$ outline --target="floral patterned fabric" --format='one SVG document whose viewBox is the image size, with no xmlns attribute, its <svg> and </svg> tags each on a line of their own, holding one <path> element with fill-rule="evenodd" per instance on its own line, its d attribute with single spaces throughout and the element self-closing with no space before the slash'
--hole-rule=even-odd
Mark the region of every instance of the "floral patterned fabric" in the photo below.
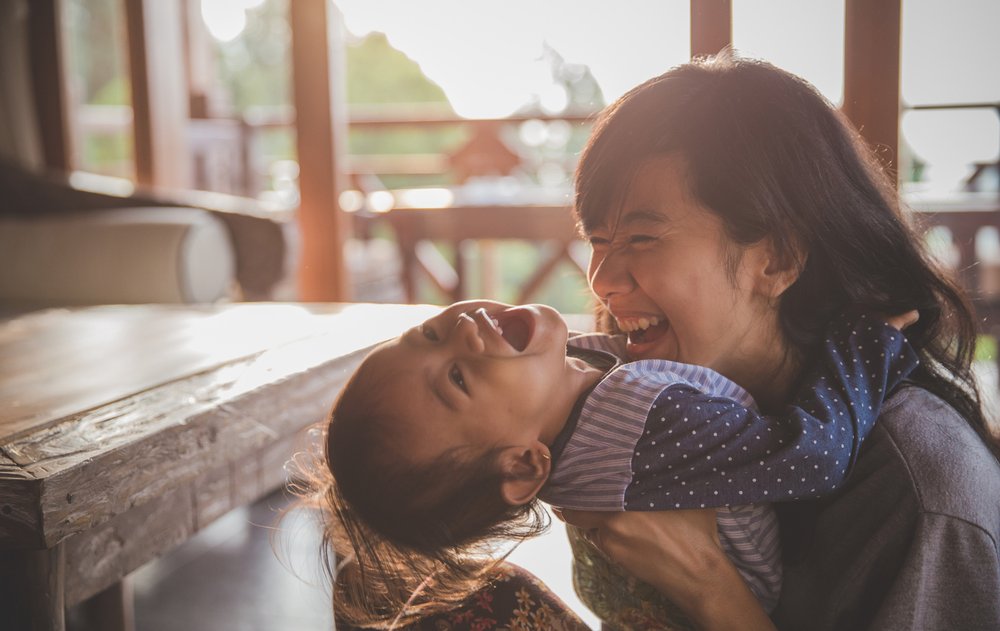
<svg viewBox="0 0 1000 631">
<path fill-rule="evenodd" d="M 495 579 L 488 585 L 471 596 L 465 604 L 450 612 L 429 617 L 406 627 L 401 631 L 528 631 L 541 630 L 564 631 L 590 631 L 586 624 L 556 596 L 534 575 L 516 565 L 505 563 L 499 569 Z M 338 620 L 336 624 L 338 631 L 353 631 L 357 629 Z"/>
<path fill-rule="evenodd" d="M 567 530 L 574 557 L 573 575 L 575 590 L 580 598 L 603 622 L 602 631 L 694 631 L 698 628 L 683 614 L 679 608 L 650 585 L 633 577 L 599 553 L 581 534 L 578 529 L 568 526 Z"/>
</svg>

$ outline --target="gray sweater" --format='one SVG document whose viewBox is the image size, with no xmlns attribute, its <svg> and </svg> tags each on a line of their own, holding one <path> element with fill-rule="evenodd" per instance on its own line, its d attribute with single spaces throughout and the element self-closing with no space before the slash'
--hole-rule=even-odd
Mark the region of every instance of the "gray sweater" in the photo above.
<svg viewBox="0 0 1000 631">
<path fill-rule="evenodd" d="M 778 506 L 785 557 L 785 579 L 781 599 L 772 617 L 782 630 L 986 630 L 1000 630 L 1000 466 L 969 424 L 942 400 L 922 389 L 908 385 L 887 400 L 879 420 L 862 449 L 845 488 L 826 499 Z"/>
</svg>

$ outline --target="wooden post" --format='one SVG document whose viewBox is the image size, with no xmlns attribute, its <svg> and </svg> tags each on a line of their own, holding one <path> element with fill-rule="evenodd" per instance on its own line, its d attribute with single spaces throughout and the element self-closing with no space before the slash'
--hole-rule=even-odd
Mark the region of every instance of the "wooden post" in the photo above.
<svg viewBox="0 0 1000 631">
<path fill-rule="evenodd" d="M 21 629 L 33 631 L 65 631 L 64 591 L 65 587 L 65 552 L 62 544 L 58 544 L 50 549 L 0 552 L 0 614 L 4 629 Z"/>
<path fill-rule="evenodd" d="M 690 0 L 690 46 L 692 58 L 704 55 L 713 55 L 732 43 L 732 15 L 731 0 Z"/>
<path fill-rule="evenodd" d="M 900 108 L 900 56 L 901 0 L 845 0 L 845 59 L 843 112 L 859 130 L 893 180 L 897 182 Z"/>
<path fill-rule="evenodd" d="M 221 117 L 233 118 L 231 103 L 218 84 L 215 52 L 210 35 L 202 17 L 200 9 L 200 0 L 183 0 L 185 16 L 184 45 L 186 75 L 189 99 L 189 114 L 192 119 Z"/>
<path fill-rule="evenodd" d="M 130 578 L 127 576 L 80 604 L 88 628 L 106 631 L 135 631 L 134 602 L 133 591 Z"/>
<path fill-rule="evenodd" d="M 67 172 L 73 169 L 73 127 L 71 119 L 61 33 L 61 0 L 33 0 L 28 3 L 29 11 L 29 43 L 32 86 L 35 108 L 45 167 L 53 170 Z"/>
<path fill-rule="evenodd" d="M 133 110 L 136 176 L 138 184 L 176 188 L 189 188 L 191 170 L 187 136 L 188 114 L 188 86 L 184 70 L 183 4 L 178 0 L 125 0 Z"/>
<path fill-rule="evenodd" d="M 296 0 L 290 3 L 294 97 L 296 112 L 296 133 L 299 169 L 300 202 L 298 218 L 302 242 L 302 251 L 299 266 L 299 299 L 305 301 L 345 301 L 351 295 L 343 256 L 349 225 L 339 206 L 339 195 L 343 188 L 344 173 L 343 146 L 346 141 L 346 108 L 344 94 L 343 19 L 329 0 Z"/>
</svg>

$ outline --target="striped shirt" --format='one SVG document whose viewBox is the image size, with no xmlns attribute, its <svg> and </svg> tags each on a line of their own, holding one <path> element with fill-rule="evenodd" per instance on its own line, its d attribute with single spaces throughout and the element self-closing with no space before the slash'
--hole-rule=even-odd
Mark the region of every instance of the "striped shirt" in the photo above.
<svg viewBox="0 0 1000 631">
<path fill-rule="evenodd" d="M 748 392 L 720 374 L 707 368 L 663 360 L 646 360 L 617 365 L 583 398 L 552 447 L 553 472 L 539 497 L 552 505 L 581 510 L 657 510 L 717 507 L 720 539 L 733 562 L 767 611 L 775 606 L 780 589 L 781 570 L 777 520 L 766 502 L 820 496 L 842 485 L 864 437 L 868 434 L 884 398 L 917 364 L 915 354 L 898 330 L 863 318 L 840 323 L 823 346 L 824 353 L 805 375 L 795 401 L 778 416 L 761 416 Z M 604 351 L 622 357 L 624 338 L 591 334 L 570 339 L 571 347 Z"/>
</svg>

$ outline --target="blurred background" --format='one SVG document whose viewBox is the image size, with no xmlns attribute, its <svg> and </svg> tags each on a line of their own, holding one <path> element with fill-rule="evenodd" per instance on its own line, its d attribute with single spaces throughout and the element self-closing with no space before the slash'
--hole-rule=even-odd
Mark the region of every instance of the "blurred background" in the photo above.
<svg viewBox="0 0 1000 631">
<path fill-rule="evenodd" d="M 996 326 L 1000 304 L 1000 39 L 1000 4 L 994 0 L 595 0 L 424 0 L 3 0 L 0 4 L 0 316 L 46 307 L 145 302 L 342 301 L 445 303 L 479 295 L 513 302 L 545 302 L 569 314 L 592 309 L 583 271 L 589 251 L 577 237 L 571 214 L 573 170 L 595 114 L 633 86 L 693 57 L 731 45 L 742 55 L 765 59 L 810 81 L 857 126 L 894 178 L 933 251 L 972 295 L 980 318 L 979 369 L 991 395 L 996 392 Z M 288 499 L 281 495 L 231 513 L 170 554 L 133 574 L 139 629 L 330 629 L 329 599 L 317 567 L 315 527 L 299 512 L 286 521 L 277 546 L 267 534 Z M 590 621 L 570 589 L 566 542 L 556 535 L 525 543 L 513 558 L 536 572 Z"/>
<path fill-rule="evenodd" d="M 174 0 L 170 10 L 147 8 L 147 32 L 136 34 L 142 11 L 121 0 L 63 0 L 55 17 L 61 57 L 60 103 L 64 134 L 60 159 L 35 154 L 33 161 L 77 174 L 76 185 L 118 190 L 132 185 L 210 192 L 255 200 L 254 211 L 284 225 L 287 251 L 280 281 L 259 297 L 290 300 L 339 299 L 443 303 L 469 295 L 546 302 L 570 313 L 590 310 L 580 266 L 587 256 L 579 242 L 564 242 L 566 222 L 534 227 L 543 219 L 520 221 L 517 230 L 488 226 L 480 211 L 508 207 L 567 207 L 571 202 L 571 180 L 576 157 L 587 137 L 589 117 L 634 85 L 691 57 L 692 3 L 636 0 L 623 5 L 598 0 L 488 3 L 447 0 L 413 3 L 384 0 L 339 0 L 322 13 L 330 24 L 321 47 L 300 31 L 297 54 L 291 0 Z M 900 4 L 898 52 L 899 133 L 897 147 L 883 147 L 905 193 L 919 211 L 935 211 L 998 189 L 1000 75 L 988 60 L 1000 56 L 1000 41 L 990 29 L 1000 21 L 1000 4 L 986 0 L 904 0 Z M 763 58 L 808 79 L 835 105 L 845 102 L 845 1 L 735 0 L 729 11 L 731 43 L 743 55 Z M 326 85 L 307 84 L 337 111 L 326 112 L 325 131 L 295 111 L 296 69 L 305 83 L 313 61 L 332 70 Z M 340 208 L 348 218 L 331 234 L 311 234 L 301 215 L 328 215 Z M 1000 258 L 1000 244 L 994 229 L 977 233 L 978 257 L 992 263 Z M 930 234 L 944 260 L 960 258 L 947 227 Z M 310 256 L 311 245 L 342 250 L 344 270 L 314 269 L 339 262 Z M 301 193 L 303 178 L 339 179 L 316 192 Z M 326 152 L 318 164 L 302 164 L 307 151 Z M 20 151 L 18 161 L 32 163 L 31 152 Z M 402 209 L 437 209 L 443 212 L 405 213 Z M 171 102 L 147 102 L 163 92 Z M 301 147 L 315 138 L 319 149 Z M 93 173 L 118 180 L 86 178 Z"/>
</svg>

